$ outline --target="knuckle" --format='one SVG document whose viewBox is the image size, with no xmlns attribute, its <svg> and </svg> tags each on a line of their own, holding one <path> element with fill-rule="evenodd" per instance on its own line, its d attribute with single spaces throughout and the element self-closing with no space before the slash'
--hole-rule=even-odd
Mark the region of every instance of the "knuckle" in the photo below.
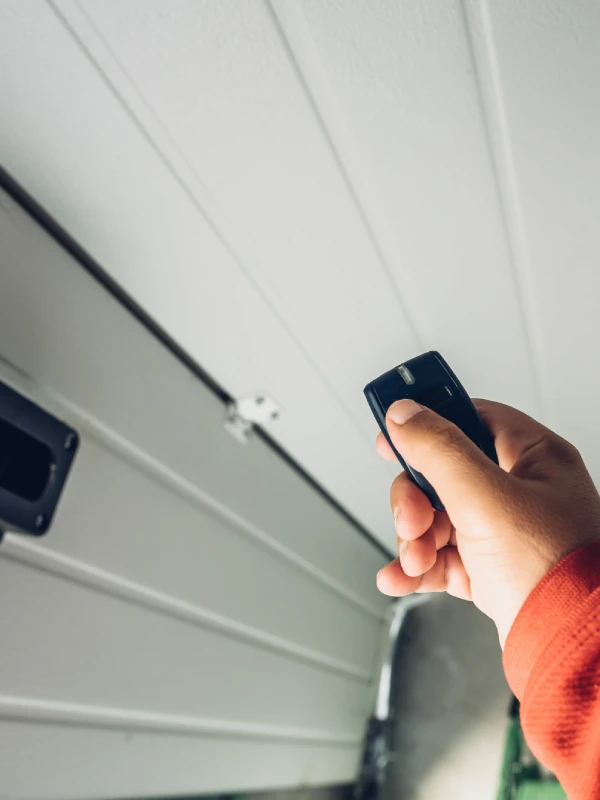
<svg viewBox="0 0 600 800">
<path fill-rule="evenodd" d="M 566 440 L 556 434 L 549 432 L 543 439 L 541 443 L 541 449 L 548 458 L 558 461 L 568 466 L 574 466 L 583 462 L 580 454 L 576 447 Z"/>
<path fill-rule="evenodd" d="M 583 458 L 578 448 L 569 442 L 565 442 L 567 449 L 567 457 L 570 464 L 576 465 L 583 464 Z"/>
</svg>

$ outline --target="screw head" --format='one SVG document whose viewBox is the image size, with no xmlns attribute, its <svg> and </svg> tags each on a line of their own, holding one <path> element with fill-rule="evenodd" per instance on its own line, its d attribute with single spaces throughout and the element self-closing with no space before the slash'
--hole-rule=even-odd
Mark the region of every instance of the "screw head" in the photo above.
<svg viewBox="0 0 600 800">
<path fill-rule="evenodd" d="M 271 413 L 271 419 L 274 421 L 278 419 L 279 417 L 279 412 L 275 411 Z"/>
<path fill-rule="evenodd" d="M 256 396 L 255 401 L 257 405 L 262 405 L 264 402 L 265 398 L 262 396 Z"/>
<path fill-rule="evenodd" d="M 71 432 L 67 434 L 64 443 L 64 449 L 68 451 L 74 447 L 76 441 L 76 437 L 75 433 Z"/>
<path fill-rule="evenodd" d="M 38 529 L 42 529 L 46 522 L 46 517 L 42 514 L 38 514 L 35 519 L 35 527 Z"/>
</svg>

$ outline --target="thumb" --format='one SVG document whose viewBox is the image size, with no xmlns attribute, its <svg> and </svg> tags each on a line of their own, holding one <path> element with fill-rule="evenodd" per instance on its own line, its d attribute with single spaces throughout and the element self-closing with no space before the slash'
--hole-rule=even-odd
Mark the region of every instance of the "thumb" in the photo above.
<svg viewBox="0 0 600 800">
<path fill-rule="evenodd" d="M 507 489 L 507 474 L 488 458 L 456 425 L 412 400 L 400 400 L 391 405 L 386 416 L 387 429 L 394 446 L 407 463 L 424 475 L 434 488 L 456 526 L 466 523 L 466 514 L 476 510 L 488 512 L 500 502 Z"/>
</svg>

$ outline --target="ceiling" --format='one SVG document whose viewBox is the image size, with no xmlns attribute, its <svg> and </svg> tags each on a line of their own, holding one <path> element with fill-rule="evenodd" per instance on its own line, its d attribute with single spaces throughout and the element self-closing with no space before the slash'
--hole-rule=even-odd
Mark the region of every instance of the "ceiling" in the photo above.
<svg viewBox="0 0 600 800">
<path fill-rule="evenodd" d="M 277 400 L 284 413 L 268 430 L 288 451 L 382 542 L 393 546 L 394 535 L 386 500 L 393 467 L 374 456 L 375 425 L 362 396 L 362 385 L 382 371 L 428 348 L 440 349 L 473 395 L 503 400 L 537 416 L 577 443 L 600 482 L 599 378 L 596 349 L 599 340 L 600 252 L 600 5 L 580 0 L 427 1 L 387 0 L 0 0 L 0 162 L 230 394 L 238 398 L 260 391 Z"/>
</svg>

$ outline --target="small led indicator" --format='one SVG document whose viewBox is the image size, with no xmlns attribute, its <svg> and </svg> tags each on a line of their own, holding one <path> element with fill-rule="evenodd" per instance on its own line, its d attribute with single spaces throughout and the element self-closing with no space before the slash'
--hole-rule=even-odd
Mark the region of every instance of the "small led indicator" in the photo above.
<svg viewBox="0 0 600 800">
<path fill-rule="evenodd" d="M 408 385 L 412 385 L 415 381 L 414 377 L 410 371 L 407 366 L 403 365 L 398 366 L 397 370 L 404 382 Z"/>
</svg>

